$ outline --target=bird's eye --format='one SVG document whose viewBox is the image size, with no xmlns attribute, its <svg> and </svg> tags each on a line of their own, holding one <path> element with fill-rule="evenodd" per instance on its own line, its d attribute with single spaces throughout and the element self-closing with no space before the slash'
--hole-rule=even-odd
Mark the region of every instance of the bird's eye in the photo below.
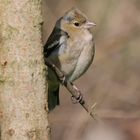
<svg viewBox="0 0 140 140">
<path fill-rule="evenodd" d="M 78 27 L 80 24 L 77 22 L 75 22 L 74 25 Z"/>
</svg>

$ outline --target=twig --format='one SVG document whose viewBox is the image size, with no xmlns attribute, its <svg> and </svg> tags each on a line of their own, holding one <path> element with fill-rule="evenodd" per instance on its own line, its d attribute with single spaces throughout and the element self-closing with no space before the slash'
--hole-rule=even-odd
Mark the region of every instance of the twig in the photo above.
<svg viewBox="0 0 140 140">
<path fill-rule="evenodd" d="M 55 72 L 61 84 L 64 85 L 71 94 L 72 95 L 72 99 L 73 97 L 77 103 L 78 101 L 81 105 L 87 112 L 92 118 L 96 120 L 95 114 L 93 109 L 96 107 L 94 105 L 94 108 L 89 108 L 88 104 L 86 102 L 83 98 L 81 92 L 72 82 L 68 81 L 62 71 L 61 71 L 53 64 L 45 60 L 45 62 L 47 65 L 49 67 Z"/>
</svg>

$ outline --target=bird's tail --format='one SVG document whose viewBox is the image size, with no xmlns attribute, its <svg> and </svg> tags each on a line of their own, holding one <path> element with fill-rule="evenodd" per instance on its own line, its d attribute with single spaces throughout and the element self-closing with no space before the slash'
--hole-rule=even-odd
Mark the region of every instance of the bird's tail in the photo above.
<svg viewBox="0 0 140 140">
<path fill-rule="evenodd" d="M 58 104 L 59 106 L 59 83 L 56 88 L 55 86 L 55 89 L 53 88 L 48 87 L 48 105 L 49 111 L 53 110 Z"/>
</svg>

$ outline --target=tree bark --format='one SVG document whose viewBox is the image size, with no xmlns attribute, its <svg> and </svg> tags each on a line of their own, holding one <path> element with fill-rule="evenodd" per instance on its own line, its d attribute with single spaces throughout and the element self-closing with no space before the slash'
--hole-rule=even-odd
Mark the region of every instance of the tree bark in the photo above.
<svg viewBox="0 0 140 140">
<path fill-rule="evenodd" d="M 47 118 L 48 109 L 47 105 L 47 101 L 45 73 L 45 69 L 43 59 L 42 51 L 41 28 L 42 19 L 41 12 L 41 0 L 0 0 L 0 120 L 1 140 L 49 140 L 49 130 Z"/>
</svg>

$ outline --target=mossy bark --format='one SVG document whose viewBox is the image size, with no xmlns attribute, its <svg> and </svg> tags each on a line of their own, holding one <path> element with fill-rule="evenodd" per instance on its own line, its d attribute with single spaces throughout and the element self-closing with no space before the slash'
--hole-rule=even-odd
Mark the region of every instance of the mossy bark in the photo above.
<svg viewBox="0 0 140 140">
<path fill-rule="evenodd" d="M 42 17 L 41 14 L 41 0 L 21 0 L 23 1 L 15 0 L 0 0 L 0 120 L 1 140 L 49 140 L 49 130 L 47 118 L 47 107 L 46 90 L 45 71 L 44 67 L 42 51 L 41 30 Z"/>
</svg>

